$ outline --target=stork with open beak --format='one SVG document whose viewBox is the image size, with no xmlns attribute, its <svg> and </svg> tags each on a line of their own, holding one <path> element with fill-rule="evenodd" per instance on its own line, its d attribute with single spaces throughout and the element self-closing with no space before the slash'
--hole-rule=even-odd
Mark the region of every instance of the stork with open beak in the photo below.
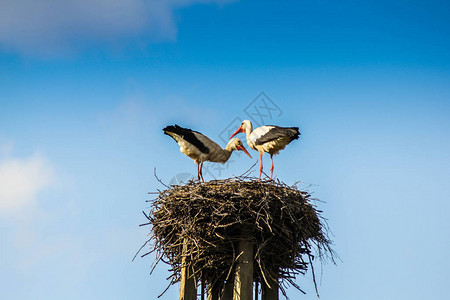
<svg viewBox="0 0 450 300">
<path fill-rule="evenodd" d="M 299 138 L 300 134 L 298 127 L 283 127 L 268 125 L 259 127 L 253 130 L 252 123 L 248 120 L 244 120 L 234 134 L 230 138 L 230 139 L 240 132 L 246 133 L 246 138 L 248 146 L 253 149 L 258 151 L 260 154 L 260 164 L 259 181 L 261 178 L 261 174 L 263 169 L 262 158 L 263 153 L 266 152 L 270 154 L 271 160 L 271 171 L 270 180 L 273 176 L 273 155 L 278 154 L 279 151 L 283 149 L 293 140 Z"/>
<path fill-rule="evenodd" d="M 225 149 L 222 149 L 218 144 L 199 132 L 176 125 L 172 126 L 168 126 L 163 129 L 164 134 L 171 136 L 180 146 L 180 151 L 195 161 L 197 165 L 197 179 L 204 181 L 202 171 L 203 162 L 208 161 L 221 163 L 223 164 L 227 162 L 234 150 L 243 151 L 251 158 L 251 156 L 245 148 L 241 140 L 237 138 L 235 138 L 229 141 Z"/>
</svg>

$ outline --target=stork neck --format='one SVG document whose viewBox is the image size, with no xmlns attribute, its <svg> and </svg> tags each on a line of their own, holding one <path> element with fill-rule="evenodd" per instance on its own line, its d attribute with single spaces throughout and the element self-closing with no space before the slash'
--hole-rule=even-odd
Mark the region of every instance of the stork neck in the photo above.
<svg viewBox="0 0 450 300">
<path fill-rule="evenodd" d="M 257 149 L 254 147 L 254 143 L 251 139 L 250 136 L 253 131 L 252 124 L 250 123 L 251 124 L 246 124 L 245 133 L 246 131 L 246 137 L 247 145 L 251 148 L 255 150 Z"/>
<path fill-rule="evenodd" d="M 223 151 L 229 152 L 230 154 L 231 156 L 231 153 L 235 150 L 233 149 L 232 148 L 232 144 L 231 142 L 233 141 L 230 141 L 227 145 L 225 149 Z"/>
<path fill-rule="evenodd" d="M 227 162 L 231 155 L 234 150 L 235 149 L 232 149 L 230 144 L 228 144 L 225 149 L 222 149 L 221 153 L 217 155 L 217 162 L 219 162 L 223 163 Z"/>
<path fill-rule="evenodd" d="M 250 124 L 246 124 L 246 129 L 245 127 L 246 134 L 247 139 L 252 132 L 253 130 L 252 125 L 249 121 Z"/>
<path fill-rule="evenodd" d="M 227 159 L 229 158 L 229 157 L 235 149 L 233 146 L 233 140 L 230 140 L 227 145 L 225 149 L 222 151 L 225 151 L 226 152 L 228 156 Z"/>
</svg>

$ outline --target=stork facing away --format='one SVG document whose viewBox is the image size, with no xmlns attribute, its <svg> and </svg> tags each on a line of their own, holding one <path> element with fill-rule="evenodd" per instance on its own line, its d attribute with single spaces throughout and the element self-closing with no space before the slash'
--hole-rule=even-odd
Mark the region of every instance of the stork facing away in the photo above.
<svg viewBox="0 0 450 300">
<path fill-rule="evenodd" d="M 262 158 L 263 153 L 266 152 L 270 154 L 271 160 L 271 171 L 270 180 L 273 176 L 273 155 L 278 154 L 279 151 L 283 149 L 293 140 L 299 138 L 300 134 L 298 127 L 282 127 L 270 125 L 261 126 L 253 130 L 252 123 L 248 120 L 244 120 L 234 134 L 230 138 L 230 139 L 240 132 L 246 133 L 246 138 L 248 146 L 253 149 L 258 151 L 260 154 L 260 160 L 259 181 L 261 178 L 261 174 L 263 169 Z"/>
<path fill-rule="evenodd" d="M 208 161 L 221 163 L 223 164 L 227 162 L 234 150 L 243 151 L 251 158 L 251 156 L 245 148 L 241 140 L 237 138 L 235 138 L 229 141 L 225 149 L 222 149 L 218 144 L 199 132 L 175 125 L 173 126 L 168 126 L 163 129 L 164 134 L 171 136 L 180 146 L 180 151 L 195 161 L 197 165 L 197 179 L 204 181 L 202 171 L 203 162 Z"/>
</svg>

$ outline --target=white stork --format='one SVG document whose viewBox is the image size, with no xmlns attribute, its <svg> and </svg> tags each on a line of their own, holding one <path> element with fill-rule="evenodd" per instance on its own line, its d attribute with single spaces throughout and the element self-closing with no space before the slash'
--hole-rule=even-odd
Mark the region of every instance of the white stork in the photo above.
<svg viewBox="0 0 450 300">
<path fill-rule="evenodd" d="M 204 135 L 196 131 L 178 126 L 177 124 L 173 126 L 168 126 L 163 129 L 164 134 L 171 136 L 180 146 L 180 151 L 195 161 L 197 165 L 197 177 L 199 181 L 203 179 L 202 170 L 203 162 L 207 161 L 218 162 L 223 164 L 227 162 L 234 150 L 243 150 L 251 159 L 251 156 L 245 148 L 240 139 L 236 138 L 229 141 L 225 149 L 223 149 L 216 143 Z"/>
<path fill-rule="evenodd" d="M 248 120 L 244 120 L 234 134 L 230 138 L 230 139 L 238 133 L 241 132 L 246 133 L 246 138 L 248 146 L 253 149 L 258 151 L 260 154 L 260 166 L 259 179 L 260 181 L 263 167 L 262 162 L 262 156 L 264 152 L 269 153 L 271 158 L 271 174 L 270 179 L 272 179 L 273 173 L 273 155 L 278 154 L 279 151 L 283 149 L 293 140 L 299 138 L 300 133 L 298 127 L 283 127 L 268 125 L 259 127 L 254 130 L 250 121 Z"/>
</svg>

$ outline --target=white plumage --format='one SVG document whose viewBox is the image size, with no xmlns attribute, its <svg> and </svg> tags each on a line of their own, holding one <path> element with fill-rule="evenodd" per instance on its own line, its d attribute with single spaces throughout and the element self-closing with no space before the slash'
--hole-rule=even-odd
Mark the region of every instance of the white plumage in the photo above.
<svg viewBox="0 0 450 300">
<path fill-rule="evenodd" d="M 262 162 L 262 156 L 265 151 L 271 155 L 271 174 L 270 178 L 272 179 L 273 175 L 273 155 L 278 154 L 279 151 L 283 149 L 293 140 L 298 138 L 300 134 L 298 127 L 282 127 L 270 125 L 261 126 L 253 130 L 252 123 L 248 120 L 244 120 L 234 134 L 230 138 L 230 139 L 238 133 L 241 132 L 246 133 L 246 138 L 248 146 L 260 153 L 260 167 L 259 178 L 260 180 L 263 167 Z"/>
<path fill-rule="evenodd" d="M 197 176 L 198 180 L 203 180 L 202 170 L 203 162 L 208 161 L 222 163 L 227 162 L 234 150 L 243 151 L 251 158 L 250 155 L 243 145 L 240 139 L 236 138 L 229 141 L 225 149 L 222 149 L 218 144 L 199 132 L 175 125 L 173 126 L 168 126 L 163 129 L 164 133 L 172 137 L 180 146 L 180 151 L 195 161 L 197 165 Z"/>
</svg>

